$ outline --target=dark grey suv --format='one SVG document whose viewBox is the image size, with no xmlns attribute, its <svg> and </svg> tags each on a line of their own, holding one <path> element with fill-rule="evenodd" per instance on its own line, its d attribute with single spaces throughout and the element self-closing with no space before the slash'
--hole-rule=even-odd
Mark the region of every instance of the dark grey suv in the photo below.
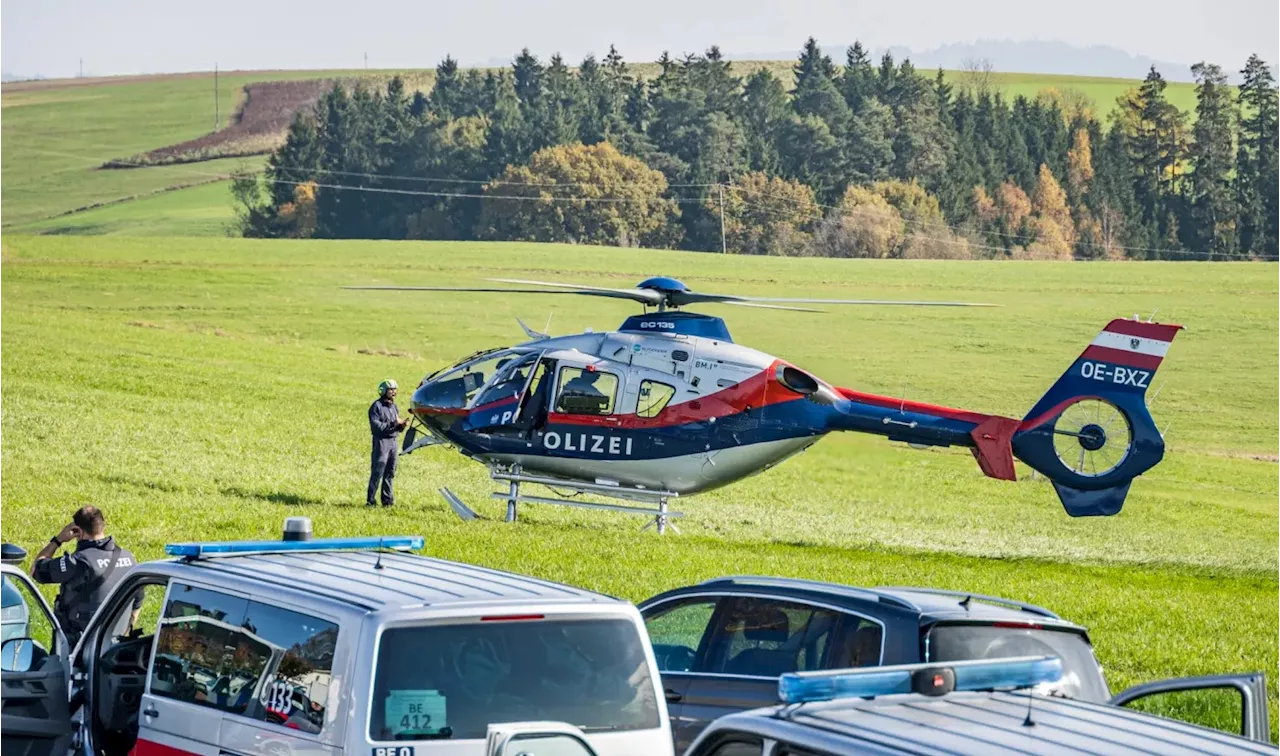
<svg viewBox="0 0 1280 756">
<path fill-rule="evenodd" d="M 1048 609 L 1009 599 L 921 588 L 860 588 L 798 579 L 740 576 L 720 578 L 662 593 L 639 604 L 661 673 L 677 753 L 681 753 L 711 721 L 730 713 L 777 704 L 778 675 L 813 670 L 1046 655 L 1062 658 L 1063 674 L 1057 682 L 1041 685 L 1036 692 L 1092 702 L 1123 704 L 1150 695 L 1197 688 L 1235 688 L 1244 697 L 1242 732 L 1252 737 L 1267 736 L 1266 698 L 1261 674 L 1182 679 L 1151 683 L 1111 696 L 1085 628 L 1062 619 Z"/>
</svg>

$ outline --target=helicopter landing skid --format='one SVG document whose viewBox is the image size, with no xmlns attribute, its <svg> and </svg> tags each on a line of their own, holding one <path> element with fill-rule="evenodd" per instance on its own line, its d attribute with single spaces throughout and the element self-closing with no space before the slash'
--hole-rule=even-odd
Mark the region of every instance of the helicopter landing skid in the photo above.
<svg viewBox="0 0 1280 756">
<path fill-rule="evenodd" d="M 668 527 L 679 534 L 679 530 L 672 520 L 684 516 L 682 512 L 669 511 L 669 500 L 678 497 L 676 492 L 630 488 L 523 474 L 518 467 L 508 468 L 491 468 L 491 479 L 508 483 L 508 492 L 492 492 L 491 498 L 506 501 L 508 506 L 505 522 L 514 522 L 517 517 L 517 505 L 521 502 L 558 505 L 644 515 L 653 517 L 641 530 L 647 530 L 652 527 L 660 534 L 665 534 Z M 581 501 L 523 494 L 519 487 L 526 483 L 619 499 L 649 503 L 655 506 L 635 506 Z M 467 506 L 450 490 L 443 488 L 439 491 L 455 513 L 465 521 L 483 518 Z"/>
</svg>

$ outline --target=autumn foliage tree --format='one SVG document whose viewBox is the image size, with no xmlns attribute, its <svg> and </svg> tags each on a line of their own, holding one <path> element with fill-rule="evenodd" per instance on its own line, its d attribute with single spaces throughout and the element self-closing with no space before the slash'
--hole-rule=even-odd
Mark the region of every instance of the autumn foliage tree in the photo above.
<svg viewBox="0 0 1280 756">
<path fill-rule="evenodd" d="M 478 227 L 479 238 L 630 246 L 655 245 L 680 213 L 676 202 L 663 197 L 668 183 L 661 172 L 648 168 L 642 161 L 622 155 L 611 143 L 603 142 L 593 145 L 572 144 L 545 148 L 532 155 L 527 166 L 508 166 L 500 176 L 485 187 Z"/>
<path fill-rule="evenodd" d="M 725 232 L 727 251 L 755 255 L 803 255 L 811 239 L 812 230 L 821 218 L 822 212 L 816 202 L 813 190 L 801 183 L 767 175 L 761 172 L 752 172 L 741 177 L 723 191 Z M 708 200 L 709 209 L 718 209 L 718 196 Z"/>
</svg>

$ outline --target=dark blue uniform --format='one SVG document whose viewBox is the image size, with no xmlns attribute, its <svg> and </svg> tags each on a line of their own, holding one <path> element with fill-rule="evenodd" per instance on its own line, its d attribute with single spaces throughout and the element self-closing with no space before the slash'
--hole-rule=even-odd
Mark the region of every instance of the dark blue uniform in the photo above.
<svg viewBox="0 0 1280 756">
<path fill-rule="evenodd" d="M 372 438 L 371 471 L 367 491 L 367 504 L 371 506 L 376 504 L 375 495 L 380 489 L 381 502 L 385 506 L 391 506 L 394 502 L 393 484 L 397 463 L 397 454 L 396 443 L 399 430 L 399 422 L 398 409 L 393 401 L 387 402 L 379 399 L 370 406 L 368 414 Z"/>
<path fill-rule="evenodd" d="M 121 579 L 136 563 L 133 553 L 116 545 L 111 536 L 96 540 L 78 540 L 74 552 L 36 562 L 33 576 L 37 582 L 62 586 L 55 601 L 55 613 L 70 643 L 74 645 L 105 598 Z M 144 596 L 140 592 L 135 601 L 134 608 L 140 608 Z"/>
</svg>

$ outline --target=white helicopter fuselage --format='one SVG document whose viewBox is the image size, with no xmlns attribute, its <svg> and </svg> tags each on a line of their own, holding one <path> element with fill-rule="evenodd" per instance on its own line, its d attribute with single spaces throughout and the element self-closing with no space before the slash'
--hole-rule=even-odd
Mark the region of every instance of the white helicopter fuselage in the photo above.
<svg viewBox="0 0 1280 756">
<path fill-rule="evenodd" d="M 559 478 L 617 487 L 622 497 L 628 487 L 686 495 L 721 486 L 767 469 L 810 445 L 827 432 L 824 423 L 813 421 L 823 408 L 779 383 L 775 374 L 783 364 L 771 355 L 718 338 L 674 332 L 672 320 L 659 315 L 627 321 L 639 329 L 535 339 L 505 350 L 487 353 L 426 380 L 415 394 L 413 411 L 448 441 L 488 466 L 514 467 Z M 485 383 L 472 391 L 464 408 L 440 406 L 432 387 L 451 381 L 468 365 L 475 365 Z M 605 399 L 585 410 L 573 404 L 572 381 L 590 373 Z M 481 365 L 505 361 L 507 366 L 487 373 Z M 539 408 L 536 396 L 541 381 L 549 381 Z M 783 406 L 798 403 L 802 412 L 782 411 Z"/>
</svg>

